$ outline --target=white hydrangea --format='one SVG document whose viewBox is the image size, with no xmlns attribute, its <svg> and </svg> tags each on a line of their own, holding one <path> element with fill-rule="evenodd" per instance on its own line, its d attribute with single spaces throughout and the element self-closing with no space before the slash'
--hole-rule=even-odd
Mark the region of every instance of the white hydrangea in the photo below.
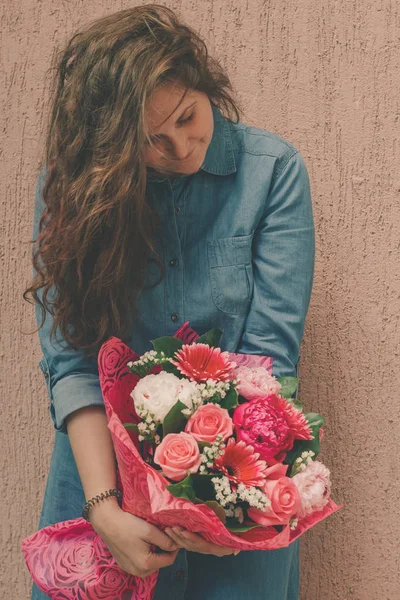
<svg viewBox="0 0 400 600">
<path fill-rule="evenodd" d="M 131 394 L 137 411 L 144 410 L 154 415 L 154 421 L 162 422 L 165 417 L 178 400 L 185 404 L 189 409 L 193 409 L 193 400 L 198 398 L 199 393 L 195 383 L 185 379 L 181 379 L 171 373 L 164 371 L 159 372 L 161 373 L 148 375 L 139 380 Z"/>
</svg>

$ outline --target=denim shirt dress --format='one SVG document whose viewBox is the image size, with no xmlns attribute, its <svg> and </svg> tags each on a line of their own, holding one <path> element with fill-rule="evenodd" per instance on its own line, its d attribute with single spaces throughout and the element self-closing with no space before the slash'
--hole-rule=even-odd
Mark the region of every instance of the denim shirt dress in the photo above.
<svg viewBox="0 0 400 600">
<path fill-rule="evenodd" d="M 301 342 L 313 284 L 315 253 L 315 231 L 308 173 L 302 156 L 291 143 L 279 136 L 265 130 L 227 120 L 213 105 L 214 131 L 203 165 L 195 174 L 178 176 L 174 179 L 149 178 L 147 182 L 148 198 L 162 217 L 162 228 L 155 240 L 156 248 L 166 266 L 166 276 L 157 286 L 145 288 L 138 298 L 139 317 L 129 344 L 139 354 L 152 349 L 150 339 L 173 334 L 186 320 L 199 335 L 214 327 L 223 331 L 220 348 L 233 352 L 273 356 L 273 373 L 276 377 L 297 376 Z M 39 365 L 45 378 L 55 439 L 38 528 L 65 520 L 80 517 L 85 498 L 65 425 L 65 418 L 76 409 L 92 405 L 103 405 L 96 359 L 84 359 L 82 352 L 69 349 L 57 331 L 59 343 L 49 339 L 51 315 L 47 313 L 45 324 L 39 331 L 42 356 Z M 248 599 L 297 600 L 299 577 L 299 539 L 288 547 L 273 551 L 242 552 L 236 556 L 219 557 L 180 550 L 173 565 L 160 570 L 154 600 L 244 600 Z M 38 177 L 35 202 L 33 236 L 37 238 L 39 221 L 44 205 L 42 193 L 45 175 L 45 166 Z M 159 270 L 150 262 L 146 272 L 146 284 L 158 280 Z M 33 584 L 32 600 L 48 598 Z M 36 303 L 36 317 L 39 325 L 40 309 Z"/>
</svg>

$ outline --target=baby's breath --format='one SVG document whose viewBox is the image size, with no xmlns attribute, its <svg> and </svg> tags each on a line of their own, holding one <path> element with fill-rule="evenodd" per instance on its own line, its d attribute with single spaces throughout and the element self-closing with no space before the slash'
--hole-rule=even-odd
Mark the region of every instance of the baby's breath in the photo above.
<svg viewBox="0 0 400 600">
<path fill-rule="evenodd" d="M 223 508 L 227 507 L 230 511 L 229 504 L 236 504 L 237 498 L 237 493 L 231 490 L 229 478 L 224 476 L 221 477 L 214 477 L 210 480 L 213 483 L 216 494 L 216 498 Z"/>
<path fill-rule="evenodd" d="M 263 491 L 259 488 L 255 486 L 246 486 L 242 483 L 238 484 L 237 492 L 238 498 L 244 502 L 248 503 L 249 506 L 256 508 L 262 511 L 267 507 L 271 505 L 271 501 Z"/>
<path fill-rule="evenodd" d="M 135 374 L 142 378 L 149 374 L 154 367 L 154 366 L 162 364 L 168 362 L 170 362 L 170 358 L 166 357 L 163 351 L 159 352 L 154 350 L 149 350 L 151 351 L 146 352 L 137 360 L 128 362 L 127 365 L 130 371 Z"/>
<path fill-rule="evenodd" d="M 201 458 L 201 465 L 199 471 L 202 474 L 209 474 L 211 469 L 213 465 L 214 459 L 218 457 L 223 453 L 225 446 L 223 442 L 223 436 L 218 435 L 214 443 L 210 446 L 205 446 L 202 453 Z"/>
<path fill-rule="evenodd" d="M 227 517 L 236 517 L 241 522 L 243 522 L 243 508 L 236 506 L 239 502 L 258 509 L 264 511 L 267 507 L 271 505 L 271 501 L 261 489 L 254 486 L 247 487 L 243 483 L 239 484 L 235 490 L 232 489 L 229 477 L 223 476 L 221 477 L 214 477 L 210 480 L 213 483 L 216 494 L 216 499 L 224 509 Z"/>
<path fill-rule="evenodd" d="M 235 504 L 231 503 L 224 509 L 227 517 L 235 518 L 240 522 L 238 523 L 243 523 L 244 519 L 244 516 L 242 507 L 236 507 Z"/>
<path fill-rule="evenodd" d="M 234 510 L 234 517 L 240 522 L 238 523 L 243 523 L 244 519 L 243 509 L 240 507 L 236 507 Z"/>
<path fill-rule="evenodd" d="M 194 393 L 190 396 L 190 400 L 191 406 L 181 410 L 182 414 L 189 419 L 194 413 L 203 403 L 203 399 L 200 393 L 199 392 L 197 385 L 196 384 L 194 391 Z M 178 394 L 178 398 L 179 400 L 179 396 Z M 183 403 L 187 404 L 187 402 Z"/>
<path fill-rule="evenodd" d="M 138 415 L 142 420 L 137 426 L 138 431 L 139 433 L 138 438 L 140 442 L 145 440 L 151 443 L 157 443 L 156 438 L 159 437 L 156 433 L 157 428 L 160 422 L 155 416 L 155 415 L 143 407 L 143 405 L 138 405 L 140 406 L 135 407 Z"/>
<path fill-rule="evenodd" d="M 292 477 L 298 473 L 304 470 L 309 463 L 312 462 L 313 458 L 312 457 L 316 454 L 312 451 L 305 451 L 303 452 L 302 452 L 301 456 L 296 459 L 292 468 L 290 475 Z"/>
<path fill-rule="evenodd" d="M 202 399 L 202 403 L 211 402 L 215 403 L 219 403 L 221 399 L 225 398 L 225 397 L 231 386 L 231 382 L 220 381 L 216 381 L 210 378 L 205 382 L 197 384 L 197 387 L 200 393 Z"/>
</svg>

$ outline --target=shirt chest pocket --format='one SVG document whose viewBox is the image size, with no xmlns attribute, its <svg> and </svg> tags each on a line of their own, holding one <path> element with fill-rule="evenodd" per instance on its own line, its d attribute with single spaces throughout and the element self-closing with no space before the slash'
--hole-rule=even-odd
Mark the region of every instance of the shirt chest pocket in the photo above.
<svg viewBox="0 0 400 600">
<path fill-rule="evenodd" d="M 240 314 L 247 313 L 250 307 L 254 285 L 252 263 L 252 242 L 253 234 L 248 235 L 221 238 L 208 241 L 207 249 L 210 284 L 212 300 L 218 309 L 228 314 Z"/>
</svg>

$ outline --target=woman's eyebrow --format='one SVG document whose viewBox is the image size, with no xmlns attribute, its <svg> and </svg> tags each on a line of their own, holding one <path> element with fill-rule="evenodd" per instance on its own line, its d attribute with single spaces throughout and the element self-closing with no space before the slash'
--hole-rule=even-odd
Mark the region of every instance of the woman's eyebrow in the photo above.
<svg viewBox="0 0 400 600">
<path fill-rule="evenodd" d="M 195 100 L 194 102 L 186 107 L 180 115 L 176 122 L 179 122 L 182 118 L 185 113 L 196 104 L 197 101 Z M 150 137 L 152 138 L 155 137 L 164 137 L 164 134 L 159 134 L 155 132 L 153 133 L 152 133 Z"/>
<path fill-rule="evenodd" d="M 196 105 L 196 101 L 193 102 L 193 103 L 186 107 L 182 113 L 181 114 L 179 118 L 179 119 L 176 120 L 179 121 L 187 111 L 188 110 L 194 106 L 195 103 Z"/>
</svg>

